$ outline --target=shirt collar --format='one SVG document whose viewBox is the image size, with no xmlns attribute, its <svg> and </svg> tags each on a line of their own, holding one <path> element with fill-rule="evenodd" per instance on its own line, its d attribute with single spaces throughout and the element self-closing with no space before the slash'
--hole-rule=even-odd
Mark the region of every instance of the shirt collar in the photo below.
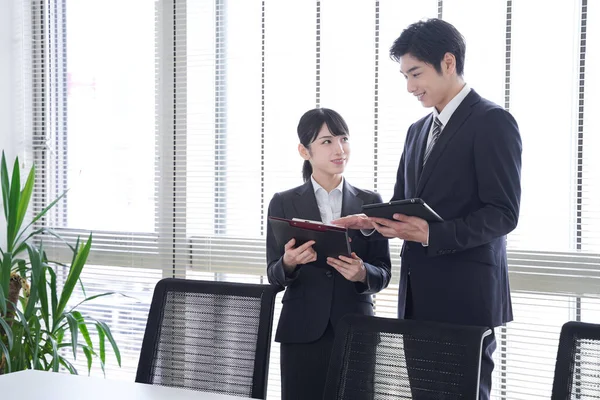
<svg viewBox="0 0 600 400">
<path fill-rule="evenodd" d="M 445 127 L 453 114 L 462 102 L 470 92 L 470 88 L 466 82 L 462 89 L 444 108 L 440 114 L 434 107 L 433 112 L 434 118 L 437 117 L 441 122 L 443 127 Z"/>
<path fill-rule="evenodd" d="M 315 195 L 319 189 L 323 189 L 327 194 L 327 191 L 318 183 L 317 182 L 311 174 L 311 179 Z M 339 185 L 331 191 L 339 190 L 341 193 L 343 190 L 344 179 L 342 176 L 342 179 Z"/>
</svg>

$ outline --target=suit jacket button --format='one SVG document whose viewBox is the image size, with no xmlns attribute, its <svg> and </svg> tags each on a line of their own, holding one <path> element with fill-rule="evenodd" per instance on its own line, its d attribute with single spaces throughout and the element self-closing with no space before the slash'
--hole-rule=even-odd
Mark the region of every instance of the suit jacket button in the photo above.
<svg viewBox="0 0 600 400">
<path fill-rule="evenodd" d="M 330 271 L 326 271 L 325 273 L 326 277 L 331 278 L 333 275 L 334 274 Z"/>
</svg>

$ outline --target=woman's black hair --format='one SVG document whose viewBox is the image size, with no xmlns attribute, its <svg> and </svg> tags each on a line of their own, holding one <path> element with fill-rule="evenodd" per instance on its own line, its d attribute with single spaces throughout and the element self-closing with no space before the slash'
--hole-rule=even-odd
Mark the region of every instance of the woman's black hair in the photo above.
<svg viewBox="0 0 600 400">
<path fill-rule="evenodd" d="M 310 151 L 310 145 L 317 137 L 324 124 L 325 124 L 333 136 L 349 135 L 348 126 L 340 114 L 333 110 L 326 108 L 317 108 L 308 111 L 301 117 L 297 129 L 298 136 L 301 144 Z M 305 160 L 302 169 L 303 178 L 306 183 L 312 175 L 312 167 L 309 160 Z"/>
</svg>

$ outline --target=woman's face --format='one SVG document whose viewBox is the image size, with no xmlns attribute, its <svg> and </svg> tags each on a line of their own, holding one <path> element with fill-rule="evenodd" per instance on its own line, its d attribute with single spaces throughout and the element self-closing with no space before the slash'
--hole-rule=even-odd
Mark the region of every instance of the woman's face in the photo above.
<svg viewBox="0 0 600 400">
<path fill-rule="evenodd" d="M 326 124 L 323 124 L 315 140 L 310 145 L 309 151 L 303 146 L 304 151 L 301 151 L 301 155 L 311 163 L 314 174 L 323 174 L 331 176 L 335 175 L 342 174 L 348 161 L 350 154 L 350 145 L 348 135 L 335 136 L 330 132 Z"/>
</svg>

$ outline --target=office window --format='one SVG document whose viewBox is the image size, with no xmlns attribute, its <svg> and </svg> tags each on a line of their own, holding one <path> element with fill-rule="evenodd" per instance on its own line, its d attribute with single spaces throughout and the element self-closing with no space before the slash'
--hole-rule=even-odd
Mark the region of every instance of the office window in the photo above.
<svg viewBox="0 0 600 400">
<path fill-rule="evenodd" d="M 549 8 L 544 1 L 478 0 L 375 1 L 163 0 L 80 1 L 70 0 L 19 0 L 14 24 L 20 70 L 16 98 L 21 108 L 17 119 L 27 166 L 35 162 L 39 168 L 34 203 L 39 210 L 68 187 L 69 195 L 44 222 L 72 240 L 79 234 L 94 233 L 94 242 L 84 279 L 91 293 L 113 290 L 129 295 L 99 299 L 85 309 L 111 324 L 124 353 L 123 369 L 109 367 L 108 378 L 133 379 L 153 286 L 162 277 L 265 282 L 265 239 L 267 207 L 274 193 L 302 184 L 296 127 L 302 113 L 316 106 L 337 109 L 349 123 L 352 154 L 345 177 L 356 186 L 378 191 L 385 200 L 391 198 L 406 131 L 412 122 L 429 113 L 408 93 L 398 65 L 388 58 L 389 47 L 405 26 L 421 18 L 440 17 L 454 24 L 468 40 L 465 79 L 480 94 L 508 109 L 518 121 L 523 139 L 522 202 L 519 226 L 508 238 L 510 274 L 516 321 L 497 329 L 493 397 L 499 399 L 536 399 L 549 398 L 559 329 L 566 320 L 600 321 L 600 184 L 599 143 L 594 115 L 600 91 L 600 6 L 585 0 L 564 0 Z M 389 288 L 374 296 L 377 316 L 396 316 L 400 241 L 394 239 L 392 246 L 393 277 Z M 279 398 L 278 346 L 272 346 L 269 399 Z M 51 257 L 65 257 L 60 248 L 46 238 Z"/>
</svg>

